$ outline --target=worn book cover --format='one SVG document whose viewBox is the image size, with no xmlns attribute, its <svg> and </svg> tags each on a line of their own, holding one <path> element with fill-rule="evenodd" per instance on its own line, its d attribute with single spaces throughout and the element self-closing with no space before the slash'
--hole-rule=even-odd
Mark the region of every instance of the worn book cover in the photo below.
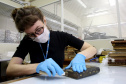
<svg viewBox="0 0 126 84">
<path fill-rule="evenodd" d="M 94 75 L 100 72 L 100 68 L 95 66 L 86 66 L 87 68 L 87 70 L 80 73 L 76 72 L 73 71 L 72 68 L 68 69 L 65 70 L 65 76 L 76 79 L 80 79 L 83 78 Z"/>
</svg>

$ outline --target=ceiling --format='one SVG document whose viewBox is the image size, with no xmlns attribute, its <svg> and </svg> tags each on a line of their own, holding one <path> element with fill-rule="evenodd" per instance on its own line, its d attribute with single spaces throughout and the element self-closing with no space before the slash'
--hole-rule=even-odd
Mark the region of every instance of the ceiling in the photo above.
<svg viewBox="0 0 126 84">
<path fill-rule="evenodd" d="M 79 0 L 64 0 L 64 8 L 72 13 L 76 16 L 81 18 L 82 16 L 86 16 L 90 14 L 97 12 L 95 11 L 100 11 L 98 12 L 103 11 L 107 11 L 111 13 L 116 13 L 116 6 L 110 6 L 109 0 L 81 0 L 87 7 L 88 8 L 84 8 L 78 1 Z M 126 1 L 126 0 L 119 0 L 120 6 L 120 10 L 122 16 L 123 14 L 123 17 L 126 13 L 125 7 Z M 23 4 L 20 2 L 30 2 L 30 3 L 38 0 L 9 0 L 15 2 L 19 4 Z M 4 7 L 3 4 L 0 3 L 0 7 L 5 9 L 4 10 L 8 9 L 7 10 L 7 11 L 11 11 L 12 8 L 13 10 L 13 7 L 7 6 L 4 4 Z M 59 1 L 57 4 L 58 4 L 62 5 L 61 4 L 60 0 Z"/>
<path fill-rule="evenodd" d="M 82 0 L 83 4 L 84 2 L 85 4 L 87 7 L 88 8 L 84 8 L 77 0 L 68 0 L 68 2 L 64 3 L 65 10 L 66 9 L 70 11 L 77 16 L 80 16 L 87 15 L 99 10 L 109 10 L 110 9 L 110 5 L 108 1 L 109 0 Z"/>
<path fill-rule="evenodd" d="M 113 1 L 115 1 L 115 5 L 111 6 L 109 5 L 111 5 L 109 1 L 109 0 L 81 0 L 87 7 L 88 8 L 84 8 L 77 0 L 64 0 L 64 8 L 72 13 L 78 17 L 82 18 L 82 16 L 86 16 L 93 13 L 101 12 L 106 11 L 110 13 L 108 14 L 116 14 L 117 13 L 116 8 L 116 0 Z M 126 21 L 126 19 L 124 18 L 126 14 L 125 3 L 126 5 L 126 0 L 118 0 L 119 4 L 119 6 L 120 12 L 119 10 L 122 19 Z M 112 1 L 114 0 L 111 0 Z"/>
<path fill-rule="evenodd" d="M 116 5 L 112 6 L 110 6 L 109 0 L 81 0 L 87 7 L 88 8 L 84 8 L 77 0 L 64 0 L 64 6 L 65 10 L 67 10 L 73 14 L 81 19 L 82 17 L 86 17 L 88 15 L 93 13 L 97 13 L 98 11 L 101 12 L 106 11 L 110 13 L 108 14 L 113 14 L 118 15 L 115 13 L 117 13 L 116 9 Z M 0 2 L 0 14 L 4 15 L 5 16 L 10 17 L 12 11 L 15 7 L 5 4 Z M 126 1 L 126 0 L 118 0 L 119 2 L 119 7 L 120 11 L 119 9 L 121 20 L 122 22 L 126 22 L 126 17 L 125 19 L 126 11 L 125 7 Z M 72 27 L 78 28 L 79 27 L 75 25 L 77 24 L 74 24 L 68 21 L 67 21 L 63 23 L 70 25 Z M 39 1 L 37 0 L 17 0 L 19 1 L 28 2 L 32 3 L 31 2 Z M 60 0 L 59 1 L 58 3 L 57 1 L 57 5 L 61 5 L 61 4 Z M 48 12 L 44 12 L 47 13 L 49 14 L 47 14 L 45 15 L 51 14 L 50 16 L 54 14 L 52 14 Z M 61 17 L 55 17 L 55 19 L 59 19 Z M 52 25 L 50 21 L 51 26 L 54 26 L 55 27 L 53 23 Z M 57 25 L 58 28 L 61 26 Z M 8 0 L 11 1 L 13 0 Z M 18 4 L 20 4 L 19 2 Z M 51 4 L 53 4 L 52 2 Z M 117 18 L 116 16 L 115 18 Z M 71 30 L 70 31 L 71 33 Z"/>
</svg>

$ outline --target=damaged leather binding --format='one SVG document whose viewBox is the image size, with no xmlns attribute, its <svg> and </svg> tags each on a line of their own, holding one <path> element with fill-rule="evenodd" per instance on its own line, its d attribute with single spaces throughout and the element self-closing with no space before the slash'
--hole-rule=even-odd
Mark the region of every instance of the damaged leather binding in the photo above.
<svg viewBox="0 0 126 84">
<path fill-rule="evenodd" d="M 95 66 L 86 66 L 87 68 L 87 70 L 80 73 L 76 72 L 73 71 L 72 68 L 68 69 L 65 70 L 65 76 L 76 79 L 80 79 L 83 78 L 94 75 L 100 72 L 100 68 Z"/>
</svg>

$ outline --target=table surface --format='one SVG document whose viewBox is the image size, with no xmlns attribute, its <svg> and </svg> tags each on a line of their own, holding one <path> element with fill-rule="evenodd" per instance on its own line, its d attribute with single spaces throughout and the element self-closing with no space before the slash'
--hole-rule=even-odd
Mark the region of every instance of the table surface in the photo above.
<svg viewBox="0 0 126 84">
<path fill-rule="evenodd" d="M 10 61 L 11 59 L 11 57 L 3 56 L 4 57 L 0 58 L 0 62 L 6 61 Z"/>
<path fill-rule="evenodd" d="M 91 76 L 85 78 L 79 79 L 78 80 L 63 76 L 59 76 L 57 75 L 54 77 L 50 77 L 43 75 L 33 77 L 27 78 L 20 80 L 16 80 L 18 81 L 14 80 L 13 82 L 13 80 L 8 82 L 2 83 L 5 84 L 126 84 L 126 66 L 109 66 L 103 65 L 99 63 L 86 63 L 86 65 L 96 66 L 100 67 L 100 72 L 98 74 Z M 15 81 L 16 81 L 15 83 L 14 81 Z"/>
</svg>

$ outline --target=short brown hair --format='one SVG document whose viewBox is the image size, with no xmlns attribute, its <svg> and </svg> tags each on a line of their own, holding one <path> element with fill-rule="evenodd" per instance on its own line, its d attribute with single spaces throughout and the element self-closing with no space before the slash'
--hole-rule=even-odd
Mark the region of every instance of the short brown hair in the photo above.
<svg viewBox="0 0 126 84">
<path fill-rule="evenodd" d="M 37 20 L 41 20 L 43 23 L 43 17 L 44 17 L 40 9 L 39 11 L 39 8 L 34 7 L 36 6 L 26 6 L 28 7 L 18 8 L 17 8 L 13 10 L 11 15 L 14 21 L 15 21 L 16 27 L 20 33 L 23 33 L 25 29 L 26 29 L 34 25 L 34 24 Z"/>
</svg>

